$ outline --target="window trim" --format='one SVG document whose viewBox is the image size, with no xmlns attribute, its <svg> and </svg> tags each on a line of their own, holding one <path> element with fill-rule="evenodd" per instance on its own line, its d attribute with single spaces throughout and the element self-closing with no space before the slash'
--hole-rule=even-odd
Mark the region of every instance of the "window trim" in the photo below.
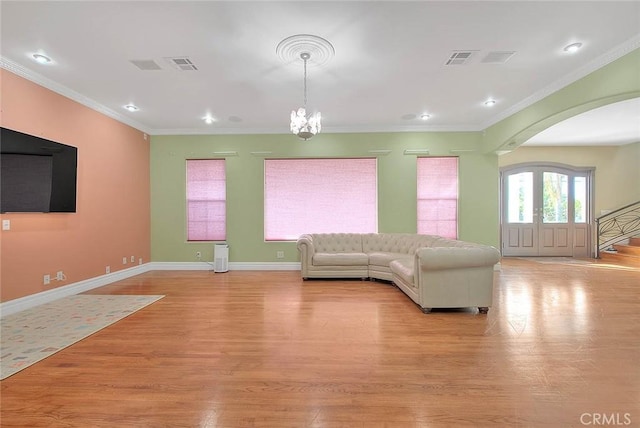
<svg viewBox="0 0 640 428">
<path fill-rule="evenodd" d="M 374 156 L 335 157 L 322 157 L 289 157 L 265 158 L 263 162 L 263 238 L 264 242 L 295 242 L 298 238 L 268 238 L 267 233 L 267 172 L 267 163 L 271 161 L 343 161 L 364 160 L 373 161 L 375 168 L 374 174 L 375 182 L 375 204 L 374 214 L 375 232 L 370 233 L 377 233 L 379 220 L 379 209 L 378 204 L 379 200 L 378 171 L 378 158 Z M 333 232 L 336 233 L 351 233 L 349 232 Z M 312 231 L 304 233 L 317 233 Z"/>
<path fill-rule="evenodd" d="M 184 217 L 185 221 L 184 225 L 185 243 L 203 243 L 226 242 L 227 238 L 227 225 L 228 227 L 227 219 L 227 171 L 226 158 L 186 158 L 184 163 L 185 167 L 185 180 Z M 222 161 L 224 173 L 224 179 L 225 197 L 223 201 L 225 205 L 224 216 L 224 237 L 221 239 L 213 239 L 197 240 L 189 239 L 189 195 L 188 188 L 189 184 L 188 173 L 189 175 L 188 165 L 189 161 Z"/>
<path fill-rule="evenodd" d="M 420 159 L 456 159 L 456 194 L 455 203 L 456 207 L 455 212 L 455 237 L 445 237 L 449 239 L 459 239 L 460 202 L 460 160 L 459 156 L 418 156 L 416 162 L 416 229 L 417 233 L 421 233 L 420 228 L 421 219 L 419 207 L 421 201 L 434 200 L 432 199 L 422 199 L 419 197 L 420 177 L 419 173 L 420 163 Z M 439 201 L 445 201 L 455 200 L 452 198 L 445 199 L 436 199 Z"/>
</svg>

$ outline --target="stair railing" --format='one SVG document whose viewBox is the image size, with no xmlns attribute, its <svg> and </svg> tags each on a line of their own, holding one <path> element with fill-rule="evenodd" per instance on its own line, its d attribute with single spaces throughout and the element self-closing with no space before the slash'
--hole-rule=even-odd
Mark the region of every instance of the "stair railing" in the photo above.
<svg viewBox="0 0 640 428">
<path fill-rule="evenodd" d="M 597 230 L 596 258 L 599 258 L 600 252 L 612 247 L 613 245 L 640 234 L 640 201 L 638 201 L 601 216 L 595 219 Z"/>
</svg>

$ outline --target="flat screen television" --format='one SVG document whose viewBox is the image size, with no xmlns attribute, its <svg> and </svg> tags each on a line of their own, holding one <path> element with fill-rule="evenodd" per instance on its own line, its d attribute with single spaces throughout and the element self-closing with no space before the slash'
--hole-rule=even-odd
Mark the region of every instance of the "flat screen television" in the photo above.
<svg viewBox="0 0 640 428">
<path fill-rule="evenodd" d="M 15 212 L 76 212 L 77 174 L 77 148 L 5 128 L 0 128 L 0 213 Z"/>
</svg>

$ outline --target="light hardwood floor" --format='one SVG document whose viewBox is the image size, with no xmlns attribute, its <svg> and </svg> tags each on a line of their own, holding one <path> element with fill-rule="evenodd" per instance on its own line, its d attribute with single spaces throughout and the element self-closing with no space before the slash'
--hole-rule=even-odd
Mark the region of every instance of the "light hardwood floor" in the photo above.
<svg viewBox="0 0 640 428">
<path fill-rule="evenodd" d="M 543 427 L 596 426 L 593 419 L 640 425 L 640 270 L 596 264 L 538 262 L 519 259 L 503 259 L 501 272 L 495 273 L 494 306 L 485 316 L 475 310 L 441 310 L 425 315 L 402 292 L 387 283 L 355 281 L 300 281 L 299 272 L 151 272 L 91 291 L 95 294 L 166 294 L 165 298 L 121 321 L 1 382 L 1 426 L 6 427 L 433 427 L 462 426 Z"/>
</svg>

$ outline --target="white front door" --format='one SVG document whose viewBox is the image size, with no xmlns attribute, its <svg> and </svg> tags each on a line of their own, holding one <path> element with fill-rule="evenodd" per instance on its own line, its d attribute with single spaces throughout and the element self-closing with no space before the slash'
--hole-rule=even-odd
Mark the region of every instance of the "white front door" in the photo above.
<svg viewBox="0 0 640 428">
<path fill-rule="evenodd" d="M 570 168 L 549 165 L 523 166 L 502 171 L 502 250 L 504 256 L 561 256 L 586 257 L 590 256 L 589 235 L 591 170 L 575 170 Z"/>
</svg>

